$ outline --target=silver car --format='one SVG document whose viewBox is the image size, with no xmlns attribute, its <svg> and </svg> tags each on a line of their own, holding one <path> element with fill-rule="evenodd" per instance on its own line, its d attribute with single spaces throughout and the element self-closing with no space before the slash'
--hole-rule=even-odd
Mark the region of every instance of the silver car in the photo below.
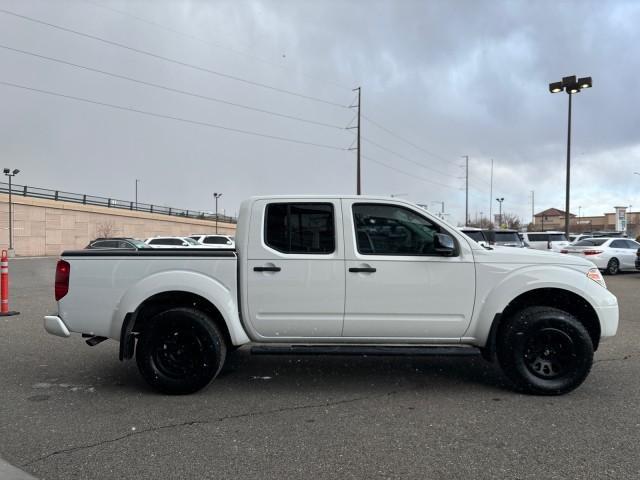
<svg viewBox="0 0 640 480">
<path fill-rule="evenodd" d="M 561 253 L 583 256 L 591 261 L 601 270 L 608 274 L 614 275 L 621 271 L 629 270 L 636 271 L 635 261 L 640 243 L 633 240 L 622 238 L 589 238 L 574 243 L 561 250 Z"/>
</svg>

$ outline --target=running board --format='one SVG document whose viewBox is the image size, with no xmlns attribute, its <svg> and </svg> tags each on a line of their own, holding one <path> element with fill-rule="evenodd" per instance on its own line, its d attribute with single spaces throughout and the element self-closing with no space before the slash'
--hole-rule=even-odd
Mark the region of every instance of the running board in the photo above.
<svg viewBox="0 0 640 480">
<path fill-rule="evenodd" d="M 259 345 L 261 346 L 253 346 L 250 351 L 252 355 L 331 355 L 354 356 L 477 356 L 481 354 L 478 348 L 467 346 L 376 346 L 342 345 L 321 346 L 313 345 L 269 346 Z"/>
</svg>

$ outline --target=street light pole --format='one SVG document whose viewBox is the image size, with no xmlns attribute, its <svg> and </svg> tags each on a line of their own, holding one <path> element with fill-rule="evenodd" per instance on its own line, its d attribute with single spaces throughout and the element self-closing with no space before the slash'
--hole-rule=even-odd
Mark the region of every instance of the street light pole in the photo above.
<svg viewBox="0 0 640 480">
<path fill-rule="evenodd" d="M 136 212 L 138 209 L 138 184 L 140 180 L 139 179 L 135 179 L 135 206 Z"/>
<path fill-rule="evenodd" d="M 12 203 L 12 177 L 18 174 L 20 170 L 15 168 L 12 172 L 9 168 L 4 168 L 3 173 L 8 177 L 9 181 L 9 192 L 8 196 L 9 204 L 8 202 L 9 224 L 9 248 L 10 256 L 13 252 L 13 226 Z"/>
<path fill-rule="evenodd" d="M 215 206 L 215 232 L 217 235 L 218 231 L 218 200 L 222 195 L 222 193 L 220 193 L 214 192 Z"/>
<path fill-rule="evenodd" d="M 501 228 L 502 226 L 502 202 L 504 201 L 504 197 L 499 197 L 501 198 L 496 198 L 496 200 L 499 204 L 499 226 L 497 227 Z"/>
<path fill-rule="evenodd" d="M 549 91 L 552 93 L 558 93 L 564 91 L 569 95 L 568 111 L 567 147 L 566 173 L 565 225 L 565 233 L 568 239 L 569 235 L 570 205 L 570 162 L 572 111 L 572 95 L 579 92 L 583 89 L 592 87 L 592 77 L 583 77 L 578 79 L 574 76 L 563 77 L 562 81 L 558 82 L 549 83 Z"/>
</svg>

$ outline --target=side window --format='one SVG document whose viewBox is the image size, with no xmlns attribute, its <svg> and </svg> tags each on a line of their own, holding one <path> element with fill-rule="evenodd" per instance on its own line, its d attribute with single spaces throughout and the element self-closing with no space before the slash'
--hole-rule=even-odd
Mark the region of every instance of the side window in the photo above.
<svg viewBox="0 0 640 480">
<path fill-rule="evenodd" d="M 610 247 L 613 248 L 622 248 L 620 249 L 626 248 L 626 241 L 622 240 L 615 240 L 611 242 Z"/>
<path fill-rule="evenodd" d="M 640 249 L 640 244 L 632 240 L 626 240 L 627 246 L 627 248 L 637 250 L 639 247 Z"/>
<path fill-rule="evenodd" d="M 530 234 L 528 235 L 529 241 L 535 242 L 538 241 L 545 241 L 545 242 L 549 240 L 549 238 L 548 234 L 544 234 L 540 233 L 541 234 Z"/>
<path fill-rule="evenodd" d="M 272 203 L 267 205 L 265 215 L 265 243 L 270 247 L 283 253 L 320 254 L 328 254 L 335 251 L 335 222 L 333 205 L 326 203 Z"/>
<path fill-rule="evenodd" d="M 440 228 L 427 219 L 408 209 L 397 206 L 377 204 L 353 204 L 353 215 L 355 226 L 357 248 L 359 253 L 375 255 L 436 255 L 434 238 L 436 234 L 441 232 Z"/>
<path fill-rule="evenodd" d="M 150 241 L 149 240 L 149 244 L 156 245 L 160 245 L 164 244 L 162 239 L 154 239 Z"/>
</svg>

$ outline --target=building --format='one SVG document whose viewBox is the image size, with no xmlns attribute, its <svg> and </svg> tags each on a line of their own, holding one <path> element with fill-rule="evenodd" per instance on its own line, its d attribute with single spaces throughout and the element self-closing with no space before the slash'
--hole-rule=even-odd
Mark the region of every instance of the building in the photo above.
<svg viewBox="0 0 640 480">
<path fill-rule="evenodd" d="M 574 233 L 590 232 L 595 231 L 626 231 L 629 237 L 634 238 L 640 235 L 640 211 L 636 212 L 628 212 L 626 207 L 614 207 L 615 212 L 607 212 L 600 216 L 577 216 L 570 213 L 570 231 Z M 555 230 L 564 231 L 565 212 L 555 208 L 550 208 L 534 215 L 534 220 L 533 229 L 541 231 Z"/>
<path fill-rule="evenodd" d="M 534 215 L 534 223 L 533 221 L 534 230 L 547 231 L 557 230 L 564 231 L 566 212 L 555 208 L 550 208 Z M 569 219 L 570 225 L 575 222 L 576 215 L 570 213 Z"/>
</svg>

